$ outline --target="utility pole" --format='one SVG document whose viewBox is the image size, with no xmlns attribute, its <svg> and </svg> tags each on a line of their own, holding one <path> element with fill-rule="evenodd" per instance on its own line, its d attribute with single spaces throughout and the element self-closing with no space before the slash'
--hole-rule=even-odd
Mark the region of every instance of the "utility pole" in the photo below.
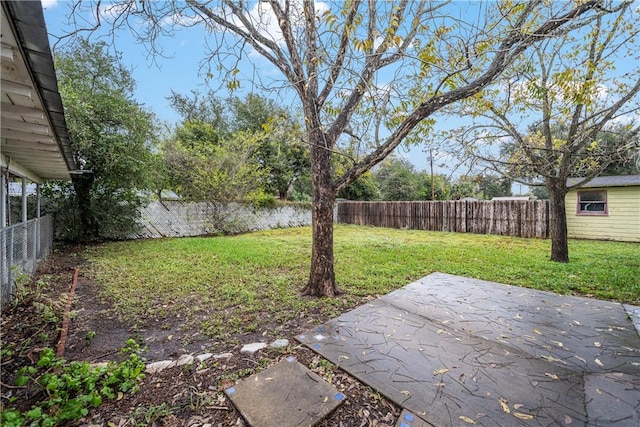
<svg viewBox="0 0 640 427">
<path fill-rule="evenodd" d="M 434 150 L 430 147 L 429 152 L 430 169 L 431 177 L 431 201 L 434 201 L 435 199 L 434 179 L 433 162 L 433 156 L 432 151 Z"/>
</svg>

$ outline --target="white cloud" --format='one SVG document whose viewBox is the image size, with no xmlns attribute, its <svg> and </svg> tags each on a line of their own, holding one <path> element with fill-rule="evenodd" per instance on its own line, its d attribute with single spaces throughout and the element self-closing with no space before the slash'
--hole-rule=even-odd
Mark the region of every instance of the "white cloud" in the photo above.
<svg viewBox="0 0 640 427">
<path fill-rule="evenodd" d="M 43 9 L 55 7 L 58 3 L 58 0 L 43 0 L 41 1 Z"/>
<path fill-rule="evenodd" d="M 248 19 L 261 35 L 273 41 L 277 44 L 282 45 L 284 41 L 283 35 L 274 12 L 270 4 L 259 1 L 257 1 L 247 15 Z M 295 1 L 291 3 L 291 8 L 289 16 L 294 30 L 301 27 L 304 23 L 302 1 Z M 321 16 L 329 8 L 327 4 L 323 2 L 315 2 L 315 11 L 316 15 Z M 239 27 L 243 28 L 244 26 L 241 22 L 235 22 Z"/>
</svg>

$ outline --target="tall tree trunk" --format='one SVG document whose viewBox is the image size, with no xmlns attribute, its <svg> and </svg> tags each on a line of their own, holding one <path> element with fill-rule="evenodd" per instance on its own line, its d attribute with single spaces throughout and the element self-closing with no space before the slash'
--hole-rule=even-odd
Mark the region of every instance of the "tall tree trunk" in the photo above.
<svg viewBox="0 0 640 427">
<path fill-rule="evenodd" d="M 333 247 L 333 212 L 336 194 L 331 175 L 331 150 L 323 147 L 327 143 L 322 131 L 312 132 L 310 139 L 310 150 L 312 170 L 313 203 L 312 208 L 312 227 L 313 233 L 311 266 L 309 279 L 306 285 L 301 291 L 303 295 L 316 296 L 335 296 L 339 293 L 335 281 Z"/>
<path fill-rule="evenodd" d="M 72 180 L 75 192 L 76 192 L 76 199 L 78 206 L 78 211 L 80 215 L 81 229 L 80 238 L 86 241 L 90 241 L 98 237 L 98 228 L 97 221 L 93 213 L 91 202 L 91 192 L 94 181 L 94 175 L 90 173 L 86 174 L 74 175 Z"/>
<path fill-rule="evenodd" d="M 551 247 L 551 260 L 565 263 L 569 261 L 568 238 L 565 204 L 566 186 L 566 179 L 550 179 L 547 183 L 547 187 L 549 192 L 550 204 L 550 234 L 552 246 Z"/>
</svg>

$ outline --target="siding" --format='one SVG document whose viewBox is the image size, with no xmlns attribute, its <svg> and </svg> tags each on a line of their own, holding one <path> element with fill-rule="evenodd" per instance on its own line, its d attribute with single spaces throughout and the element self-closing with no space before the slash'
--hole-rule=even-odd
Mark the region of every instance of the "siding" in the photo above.
<svg viewBox="0 0 640 427">
<path fill-rule="evenodd" d="M 578 238 L 640 242 L 640 186 L 628 186 L 624 187 L 594 188 L 582 189 L 580 191 L 601 190 L 607 191 L 608 215 L 602 216 L 576 215 L 578 190 L 572 190 L 565 197 L 566 207 L 568 234 L 570 238 Z"/>
</svg>

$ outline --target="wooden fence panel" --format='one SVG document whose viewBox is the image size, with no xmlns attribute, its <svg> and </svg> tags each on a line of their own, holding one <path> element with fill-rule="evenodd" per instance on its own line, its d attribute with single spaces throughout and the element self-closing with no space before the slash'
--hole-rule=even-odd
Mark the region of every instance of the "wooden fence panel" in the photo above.
<svg viewBox="0 0 640 427">
<path fill-rule="evenodd" d="M 547 238 L 549 234 L 549 213 L 548 200 L 526 201 L 421 201 L 399 202 L 367 202 L 345 201 L 338 204 L 338 222 L 342 223 L 393 228 L 484 234 L 493 234 L 533 238 Z"/>
</svg>

